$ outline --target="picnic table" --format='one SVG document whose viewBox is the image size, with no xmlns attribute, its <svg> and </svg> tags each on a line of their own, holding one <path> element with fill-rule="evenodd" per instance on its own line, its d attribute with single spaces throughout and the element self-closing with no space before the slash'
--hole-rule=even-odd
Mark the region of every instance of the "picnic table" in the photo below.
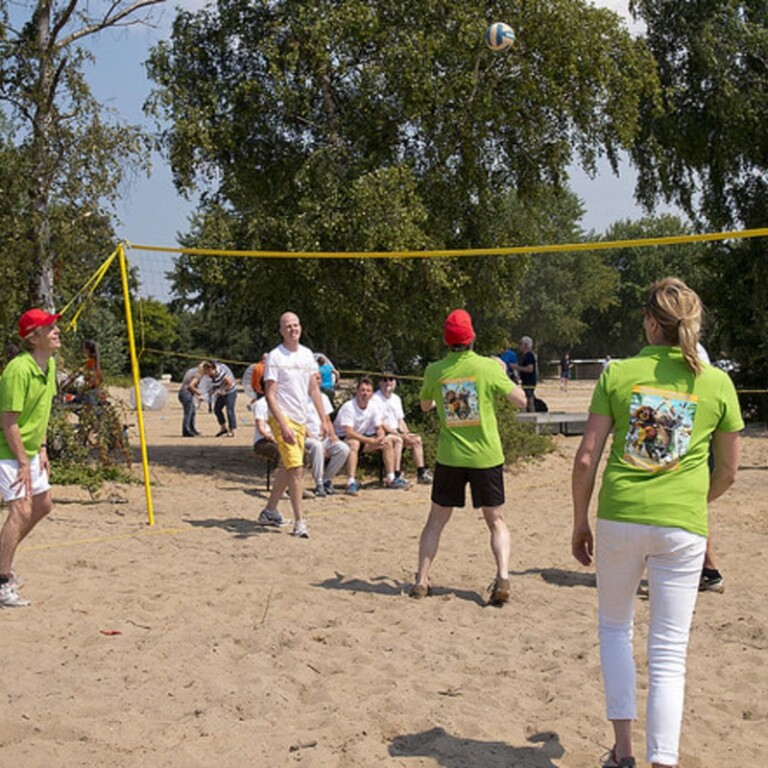
<svg viewBox="0 0 768 768">
<path fill-rule="evenodd" d="M 550 412 L 519 413 L 517 418 L 520 422 L 533 424 L 537 433 L 545 429 L 551 434 L 562 434 L 567 436 L 584 434 L 588 416 L 587 413 Z"/>
</svg>

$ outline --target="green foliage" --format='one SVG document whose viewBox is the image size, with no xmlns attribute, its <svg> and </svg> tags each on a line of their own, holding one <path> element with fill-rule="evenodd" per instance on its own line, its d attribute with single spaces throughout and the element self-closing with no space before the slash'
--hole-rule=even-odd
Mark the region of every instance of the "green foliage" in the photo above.
<svg viewBox="0 0 768 768">
<path fill-rule="evenodd" d="M 641 129 L 631 156 L 640 169 L 639 196 L 647 203 L 661 196 L 682 206 L 700 226 L 717 230 L 763 227 L 768 219 L 768 93 L 765 62 L 768 58 L 768 4 L 760 0 L 711 0 L 705 3 L 669 3 L 656 0 L 633 0 L 633 9 L 646 24 L 648 45 L 656 59 L 662 88 L 662 105 L 643 105 Z M 764 343 L 768 333 L 768 243 L 763 239 L 712 245 L 706 257 L 707 274 L 703 292 L 712 316 L 711 344 L 723 354 L 740 360 L 742 380 L 764 387 L 768 378 L 768 357 Z"/>
<path fill-rule="evenodd" d="M 178 332 L 179 320 L 166 305 L 154 299 L 141 299 L 133 302 L 134 320 L 134 327 L 137 337 L 136 342 L 138 350 L 141 354 L 140 365 L 143 376 L 158 376 L 166 372 L 168 357 L 153 351 L 141 352 L 145 349 L 169 352 L 176 349 L 179 336 Z"/>
<path fill-rule="evenodd" d="M 146 166 L 149 143 L 138 127 L 105 121 L 105 112 L 91 94 L 82 72 L 91 55 L 81 46 L 82 39 L 117 24 L 141 8 L 163 0 L 140 0 L 129 5 L 119 0 L 103 13 L 90 11 L 85 0 L 39 1 L 15 5 L 14 22 L 20 20 L 19 26 L 3 25 L 0 43 L 0 107 L 6 110 L 2 115 L 3 138 L 7 143 L 0 151 L 10 162 L 7 167 L 14 180 L 11 196 L 0 195 L 0 217 L 5 237 L 0 244 L 0 261 L 7 259 L 13 264 L 17 280 L 12 292 L 0 281 L 0 304 L 11 298 L 10 314 L 18 316 L 20 308 L 37 304 L 51 309 L 71 294 L 60 283 L 68 274 L 84 280 L 115 244 L 112 215 L 103 209 L 116 201 L 126 165 Z M 0 16 L 7 18 L 8 2 L 0 2 Z M 0 175 L 5 188 L 6 163 Z M 24 21 L 22 5 L 30 13 Z"/>
<path fill-rule="evenodd" d="M 105 481 L 136 482 L 130 473 L 131 451 L 125 429 L 123 415 L 114 405 L 105 399 L 97 403 L 86 403 L 76 406 L 66 406 L 57 398 L 54 403 L 49 423 L 47 439 L 52 481 L 61 484 L 78 484 L 95 493 Z"/>
<path fill-rule="evenodd" d="M 603 252 L 601 257 L 605 266 L 613 275 L 614 285 L 610 301 L 603 305 L 590 307 L 583 316 L 585 327 L 579 337 L 579 341 L 569 347 L 577 355 L 587 357 L 602 357 L 609 353 L 614 359 L 635 355 L 646 342 L 643 333 L 641 309 L 646 299 L 648 289 L 653 282 L 667 276 L 675 276 L 684 280 L 697 291 L 702 290 L 704 280 L 703 255 L 706 251 L 706 244 L 685 244 L 653 247 L 626 247 Z M 663 215 L 655 218 L 618 222 L 611 226 L 601 238 L 606 241 L 637 240 L 690 234 L 692 230 L 675 216 Z"/>
<path fill-rule="evenodd" d="M 655 74 L 644 44 L 632 39 L 613 14 L 576 0 L 537 4 L 493 3 L 484 7 L 468 0 L 372 3 L 361 0 L 257 3 L 229 0 L 196 12 L 178 11 L 171 40 L 155 48 L 147 68 L 158 86 L 147 107 L 168 125 L 162 136 L 180 191 L 203 190 L 202 201 L 185 246 L 241 250 L 378 251 L 484 247 L 556 241 L 563 231 L 573 232 L 581 209 L 560 201 L 557 217 L 550 207 L 567 178 L 567 167 L 577 160 L 590 170 L 600 154 L 614 160 L 633 140 L 640 99 L 654 100 Z M 441 323 L 448 310 L 465 305 L 476 318 L 479 337 L 497 338 L 521 312 L 517 288 L 530 260 L 526 257 L 412 260 L 239 260 L 183 257 L 172 275 L 178 310 L 195 312 L 194 347 L 204 339 L 220 357 L 253 359 L 274 344 L 278 315 L 289 307 L 302 317 L 307 344 L 327 352 L 337 364 L 412 372 L 441 353 Z M 481 41 L 489 16 L 507 19 L 517 30 L 519 45 L 509 54 L 492 54 Z M 604 285 L 598 280 L 591 298 L 602 300 Z"/>
</svg>

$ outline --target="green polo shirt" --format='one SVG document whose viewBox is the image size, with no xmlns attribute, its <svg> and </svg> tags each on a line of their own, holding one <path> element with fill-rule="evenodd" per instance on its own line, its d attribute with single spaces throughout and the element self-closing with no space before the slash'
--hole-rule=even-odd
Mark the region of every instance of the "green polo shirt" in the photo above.
<svg viewBox="0 0 768 768">
<path fill-rule="evenodd" d="M 31 457 L 37 453 L 44 442 L 54 396 L 56 395 L 56 383 L 55 362 L 52 356 L 48 361 L 46 370 L 42 371 L 30 353 L 25 351 L 19 354 L 9 362 L 0 377 L 0 413 L 13 412 L 18 414 L 18 424 L 25 451 Z M 4 432 L 0 428 L 0 459 L 16 459 L 8 444 Z"/>
<path fill-rule="evenodd" d="M 420 400 L 435 400 L 440 426 L 438 441 L 437 461 L 446 466 L 479 469 L 491 468 L 504 463 L 504 456 L 496 419 L 494 400 L 500 396 L 505 396 L 516 387 L 497 361 L 469 350 L 449 353 L 445 358 L 429 365 L 426 370 L 420 396 Z"/>
<path fill-rule="evenodd" d="M 687 366 L 680 347 L 646 346 L 636 357 L 611 363 L 601 376 L 593 395 L 590 412 L 611 417 L 614 422 L 614 434 L 599 496 L 598 517 L 619 521 L 680 528 L 707 536 L 707 496 L 709 488 L 708 459 L 711 435 L 714 431 L 735 432 L 744 428 L 736 392 L 729 375 L 707 364 L 697 376 Z"/>
</svg>

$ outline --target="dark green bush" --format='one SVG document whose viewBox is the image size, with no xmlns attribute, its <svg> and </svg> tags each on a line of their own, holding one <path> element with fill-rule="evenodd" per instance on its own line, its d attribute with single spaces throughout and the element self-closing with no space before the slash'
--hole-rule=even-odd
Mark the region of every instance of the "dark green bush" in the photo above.
<svg viewBox="0 0 768 768">
<path fill-rule="evenodd" d="M 54 402 L 48 429 L 48 453 L 51 464 L 51 481 L 57 484 L 78 484 L 93 493 L 97 492 L 106 481 L 135 482 L 135 478 L 130 474 L 131 453 L 122 412 L 106 399 L 95 403 L 65 404 L 58 397 Z"/>
</svg>

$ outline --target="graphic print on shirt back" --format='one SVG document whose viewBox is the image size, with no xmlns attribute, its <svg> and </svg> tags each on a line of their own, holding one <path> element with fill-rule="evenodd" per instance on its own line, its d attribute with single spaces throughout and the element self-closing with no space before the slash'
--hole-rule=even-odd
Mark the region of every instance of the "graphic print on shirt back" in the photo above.
<svg viewBox="0 0 768 768">
<path fill-rule="evenodd" d="M 471 426 L 476 426 L 480 424 L 479 404 L 477 392 L 477 383 L 475 378 L 463 378 L 459 379 L 446 379 L 441 381 L 442 405 L 445 415 L 445 423 L 448 428 Z"/>
<path fill-rule="evenodd" d="M 698 398 L 694 395 L 635 385 L 631 394 L 629 427 L 625 441 L 624 461 L 651 472 L 663 471 L 675 468 L 688 451 Z"/>
</svg>

